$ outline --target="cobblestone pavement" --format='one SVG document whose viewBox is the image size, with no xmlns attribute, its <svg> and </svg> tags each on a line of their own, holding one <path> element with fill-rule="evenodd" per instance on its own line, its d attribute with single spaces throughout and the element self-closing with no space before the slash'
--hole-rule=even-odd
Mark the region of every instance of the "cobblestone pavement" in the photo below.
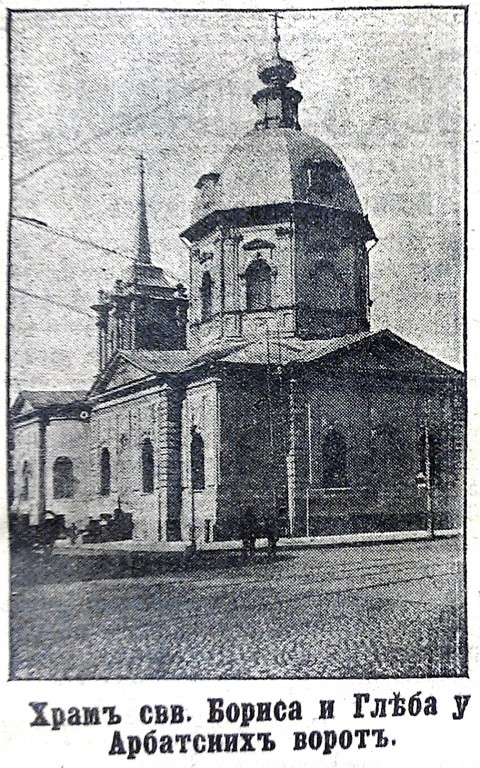
<svg viewBox="0 0 480 768">
<path fill-rule="evenodd" d="M 12 591 L 11 672 L 15 679 L 135 678 L 386 677 L 453 675 L 465 672 L 461 543 L 458 539 L 349 547 L 284 550 L 272 563 L 260 552 L 252 563 L 210 572 L 198 571 L 168 575 L 37 585 Z"/>
</svg>

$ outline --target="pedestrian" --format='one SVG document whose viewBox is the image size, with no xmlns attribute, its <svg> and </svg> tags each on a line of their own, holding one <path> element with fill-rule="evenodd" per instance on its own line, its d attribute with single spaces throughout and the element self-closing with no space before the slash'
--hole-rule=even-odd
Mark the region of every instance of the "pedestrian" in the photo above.
<svg viewBox="0 0 480 768">
<path fill-rule="evenodd" d="M 279 538 L 279 529 L 276 515 L 271 511 L 267 516 L 265 522 L 265 531 L 267 539 L 267 555 L 269 559 L 276 555 L 276 548 Z"/>
<path fill-rule="evenodd" d="M 245 514 L 242 519 L 241 526 L 242 549 L 244 561 L 245 560 L 254 556 L 256 537 L 256 524 L 255 513 L 252 507 L 248 507 L 245 512 Z"/>
</svg>

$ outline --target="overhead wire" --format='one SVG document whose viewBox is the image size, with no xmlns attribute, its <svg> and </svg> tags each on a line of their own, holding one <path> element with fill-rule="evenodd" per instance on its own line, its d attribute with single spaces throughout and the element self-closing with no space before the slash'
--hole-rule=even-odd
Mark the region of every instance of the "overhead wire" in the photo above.
<svg viewBox="0 0 480 768">
<path fill-rule="evenodd" d="M 169 105 L 166 101 L 159 102 L 149 110 L 136 115 L 120 122 L 119 124 L 104 130 L 86 138 L 75 146 L 68 150 L 57 152 L 55 156 L 49 160 L 17 177 L 12 177 L 12 186 L 20 185 L 38 173 L 44 170 L 54 164 L 63 160 L 81 150 L 84 146 L 110 135 L 118 131 L 123 131 L 143 119 L 152 116 Z M 185 92 L 189 97 L 198 91 L 206 88 L 211 82 L 203 82 L 192 88 L 187 88 Z M 157 93 L 157 100 L 159 99 Z"/>
<path fill-rule="evenodd" d="M 121 257 L 135 263 L 135 257 L 125 252 L 106 246 L 100 245 L 94 241 L 71 234 L 52 226 L 46 222 L 34 218 L 13 214 L 11 218 L 22 223 L 44 231 L 48 231 L 55 235 L 69 240 L 79 244 L 84 245 L 102 252 Z M 179 277 L 169 270 L 162 267 L 163 272 L 172 280 L 178 282 Z"/>
<path fill-rule="evenodd" d="M 18 177 L 12 179 L 12 185 L 18 185 L 55 163 L 59 162 L 81 150 L 85 145 L 130 126 L 142 119 L 156 113 L 162 108 L 163 104 L 159 103 L 152 109 L 147 112 L 143 112 L 128 120 L 110 129 L 96 134 L 81 142 L 70 150 L 58 153 L 55 157 Z M 22 223 L 44 231 L 48 231 L 57 236 L 102 252 L 120 257 L 135 263 L 135 257 L 129 254 L 107 246 L 103 246 L 86 238 L 68 233 L 36 218 L 13 214 L 11 218 Z M 52 304 L 85 316 L 94 319 L 93 315 L 85 310 L 65 302 L 53 299 L 49 297 L 22 289 L 16 286 L 11 286 L 11 290 L 22 295 Z M 164 273 L 174 281 L 179 280 L 178 275 L 174 275 L 171 271 L 162 267 Z M 197 87 L 190 89 L 190 95 L 205 87 L 205 83 L 201 83 Z"/>
<path fill-rule="evenodd" d="M 56 163 L 59 162 L 81 150 L 84 146 L 114 133 L 119 130 L 123 130 L 138 121 L 144 118 L 152 115 L 159 111 L 163 104 L 158 104 L 147 112 L 141 113 L 118 125 L 89 137 L 85 139 L 74 147 L 63 152 L 58 152 L 55 157 L 49 160 L 17 177 L 12 179 L 12 184 L 15 185 L 21 184 L 38 173 Z"/>
<path fill-rule="evenodd" d="M 68 303 L 48 297 L 44 295 L 28 291 L 17 286 L 10 286 L 10 290 L 15 292 L 38 300 L 47 302 L 50 304 L 65 308 L 82 315 L 86 316 L 91 319 L 95 319 L 95 316 L 85 310 Z"/>
</svg>

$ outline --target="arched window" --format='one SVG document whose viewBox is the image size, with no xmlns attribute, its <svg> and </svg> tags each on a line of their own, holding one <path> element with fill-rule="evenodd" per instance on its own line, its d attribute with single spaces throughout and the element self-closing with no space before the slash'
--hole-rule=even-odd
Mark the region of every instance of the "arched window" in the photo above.
<svg viewBox="0 0 480 768">
<path fill-rule="evenodd" d="M 345 487 L 347 483 L 347 451 L 345 437 L 337 430 L 332 427 L 327 433 L 323 441 L 322 448 L 323 484 L 324 488 L 336 488 Z"/>
<path fill-rule="evenodd" d="M 205 465 L 204 442 L 200 434 L 194 429 L 192 430 L 191 449 L 191 465 L 192 487 L 193 491 L 203 490 L 205 487 Z"/>
<path fill-rule="evenodd" d="M 154 451 L 152 443 L 149 438 L 144 438 L 142 445 L 142 451 L 141 455 L 142 463 L 142 485 L 143 493 L 153 493 L 154 487 Z"/>
<path fill-rule="evenodd" d="M 74 487 L 73 464 L 71 460 L 68 457 L 62 456 L 56 459 L 53 465 L 53 496 L 55 499 L 68 498 L 72 498 L 74 494 Z"/>
<path fill-rule="evenodd" d="M 25 460 L 22 467 L 22 483 L 21 498 L 24 500 L 29 500 L 29 495 L 30 484 L 31 470 L 30 463 L 26 460 Z"/>
<path fill-rule="evenodd" d="M 272 276 L 270 267 L 264 259 L 255 259 L 248 267 L 245 273 L 246 283 L 246 297 L 247 311 L 253 311 L 265 309 L 271 307 L 272 297 Z"/>
<path fill-rule="evenodd" d="M 111 476 L 110 457 L 110 453 L 108 448 L 104 447 L 101 452 L 100 467 L 100 494 L 105 496 L 110 494 L 111 484 Z"/>
<path fill-rule="evenodd" d="M 203 321 L 208 320 L 212 317 L 212 305 L 213 283 L 210 273 L 207 271 L 203 273 L 201 288 L 201 318 Z"/>
<path fill-rule="evenodd" d="M 336 164 L 331 161 L 313 161 L 307 164 L 306 168 L 307 180 L 307 191 L 315 194 L 326 195 L 331 195 L 341 182 L 341 168 Z"/>
</svg>

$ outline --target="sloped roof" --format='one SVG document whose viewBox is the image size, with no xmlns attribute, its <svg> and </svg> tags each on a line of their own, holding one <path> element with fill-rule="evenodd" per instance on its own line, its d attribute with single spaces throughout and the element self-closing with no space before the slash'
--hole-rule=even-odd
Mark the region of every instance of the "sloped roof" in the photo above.
<svg viewBox="0 0 480 768">
<path fill-rule="evenodd" d="M 142 370 L 153 373 L 177 373 L 186 370 L 192 358 L 192 351 L 188 350 L 165 350 L 159 351 L 133 350 L 131 351 L 122 351 L 119 353 L 123 358 Z"/>
<path fill-rule="evenodd" d="M 11 408 L 11 417 L 19 416 L 22 412 L 26 414 L 32 412 L 42 409 L 59 408 L 64 407 L 78 403 L 82 403 L 86 401 L 88 392 L 84 390 L 21 390 L 18 394 Z"/>
<path fill-rule="evenodd" d="M 141 286 L 163 288 L 171 290 L 174 290 L 175 286 L 173 282 L 166 276 L 162 267 L 156 265 L 139 262 L 134 262 L 131 268 L 132 280 Z"/>
<path fill-rule="evenodd" d="M 361 340 L 375 334 L 367 333 L 360 333 L 329 339 L 317 339 L 307 340 L 296 338 L 279 338 L 275 336 L 264 337 L 234 350 L 223 357 L 224 362 L 239 364 L 257 364 L 262 365 L 269 364 L 288 364 L 296 362 L 307 362 L 321 358 L 340 349 L 344 349 Z"/>
<path fill-rule="evenodd" d="M 83 390 L 22 390 L 19 394 L 24 400 L 29 402 L 33 408 L 42 408 L 68 405 L 76 402 L 81 402 L 85 400 L 87 396 L 87 391 Z"/>
<path fill-rule="evenodd" d="M 334 362 L 339 372 L 376 372 L 380 375 L 396 374 L 462 377 L 461 372 L 426 353 L 387 329 L 375 332 L 365 332 L 328 339 L 305 339 L 271 336 L 253 340 L 243 340 L 205 348 L 199 347 L 187 350 L 157 351 L 119 351 L 108 367 L 97 380 L 91 391 L 91 395 L 104 393 L 111 381 L 115 382 L 112 389 L 160 375 L 185 373 L 218 361 L 228 365 L 307 365 L 322 361 Z M 119 376 L 118 372 L 127 365 L 129 369 Z"/>
<path fill-rule="evenodd" d="M 461 376 L 461 372 L 425 352 L 387 329 L 374 332 L 364 332 L 328 339 L 318 339 L 306 340 L 295 338 L 263 338 L 224 356 L 222 360 L 227 363 L 240 364 L 278 365 L 297 364 L 307 364 L 335 357 L 336 362 L 341 360 L 345 369 L 358 371 L 375 369 L 380 374 L 388 372 L 397 373 L 406 372 L 424 375 L 454 375 Z"/>
</svg>

